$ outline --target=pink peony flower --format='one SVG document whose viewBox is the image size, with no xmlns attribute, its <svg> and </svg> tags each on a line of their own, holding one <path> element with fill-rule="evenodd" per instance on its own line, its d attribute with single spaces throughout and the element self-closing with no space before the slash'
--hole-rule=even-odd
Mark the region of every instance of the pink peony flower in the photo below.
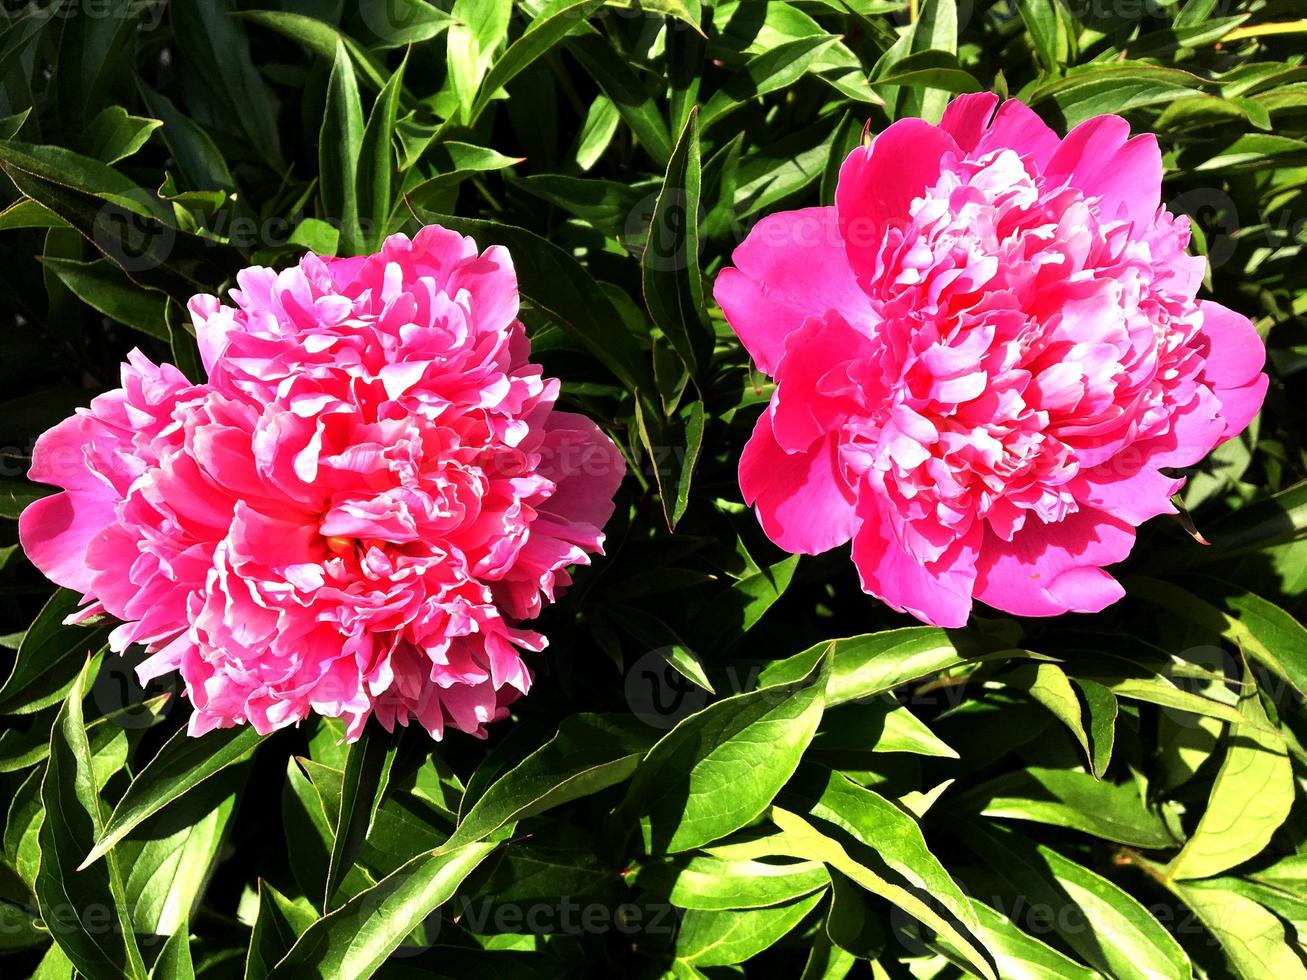
<svg viewBox="0 0 1307 980">
<path fill-rule="evenodd" d="M 143 681 L 179 669 L 194 707 L 191 734 L 247 722 L 263 733 L 299 722 L 311 712 L 346 719 L 348 739 L 356 738 L 371 713 L 388 729 L 413 719 L 438 739 L 448 727 L 480 735 L 532 681 L 521 653 L 544 649 L 545 637 L 520 626 L 570 582 L 567 568 L 598 552 L 625 464 L 612 442 L 587 418 L 553 409 L 560 386 L 530 362 L 512 261 L 501 246 L 479 253 L 473 240 L 432 225 L 414 237 L 391 236 L 376 255 L 342 260 L 308 255 L 286 272 L 254 267 L 239 274 L 234 309 L 205 294 L 189 304 L 209 382 L 192 385 L 178 370 L 133 352 L 122 370 L 123 385 L 44 434 L 37 443 L 30 476 L 65 490 L 28 506 L 20 520 L 22 547 L 48 578 L 87 595 L 86 616 L 105 612 L 123 621 L 110 638 L 113 650 L 143 643 L 150 655 L 137 669 Z"/>
<path fill-rule="evenodd" d="M 1187 254 L 1188 222 L 1160 207 L 1161 157 L 1153 135 L 1130 137 L 1127 121 L 1113 115 L 1090 119 L 1061 140 L 1027 106 L 982 93 L 953 100 L 938 127 L 916 118 L 898 121 L 845 160 L 833 206 L 770 215 L 753 229 L 716 281 L 715 296 L 746 349 L 777 385 L 740 461 L 740 487 L 772 541 L 792 553 L 820 553 L 850 541 L 864 590 L 931 624 L 964 625 L 974 598 L 1008 613 L 1033 616 L 1099 611 L 1124 593 L 1104 567 L 1127 557 L 1141 522 L 1174 509 L 1169 499 L 1184 482 L 1167 470 L 1190 465 L 1245 428 L 1265 398 L 1264 347 L 1248 319 L 1214 302 L 1196 300 L 1205 260 Z"/>
</svg>

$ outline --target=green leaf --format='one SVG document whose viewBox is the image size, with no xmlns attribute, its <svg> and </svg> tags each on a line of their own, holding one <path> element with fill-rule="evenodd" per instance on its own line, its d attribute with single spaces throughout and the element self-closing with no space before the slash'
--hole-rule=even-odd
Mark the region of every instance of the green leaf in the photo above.
<svg viewBox="0 0 1307 980">
<path fill-rule="evenodd" d="M 991 980 L 997 978 L 990 955 L 978 938 L 979 923 L 969 900 L 928 847 L 915 819 L 876 793 L 855 784 L 840 774 L 809 766 L 786 791 L 801 804 L 806 816 L 777 806 L 772 809 L 772 821 L 784 832 L 783 845 L 788 853 L 811 860 L 821 860 L 868 891 L 883 898 L 943 936 L 963 954 L 972 969 Z"/>
<path fill-rule="evenodd" d="M 392 178 L 397 170 L 393 145 L 398 107 L 407 60 L 406 56 L 384 87 L 374 103 L 361 139 L 356 180 L 360 226 L 369 249 L 378 249 L 388 233 L 388 220 L 392 212 Z"/>
<path fill-rule="evenodd" d="M 695 634 L 701 648 L 707 650 L 723 648 L 733 645 L 749 632 L 784 593 L 794 579 L 794 572 L 799 566 L 799 555 L 792 555 L 768 568 L 764 568 L 743 577 L 715 596 L 708 610 L 695 625 Z M 798 657 L 803 658 L 811 655 L 818 648 L 814 647 Z"/>
<path fill-rule="evenodd" d="M 455 0 L 451 13 L 455 21 L 447 33 L 447 50 L 446 61 L 448 77 L 459 100 L 465 119 L 469 116 L 484 77 L 500 44 L 506 39 L 512 12 L 512 0 Z"/>
<path fill-rule="evenodd" d="M 955 830 L 999 878 L 1010 884 L 1010 895 L 1024 907 L 1040 907 L 1050 926 L 1069 947 L 1106 976 L 1142 976 L 1188 980 L 1192 975 L 1191 966 L 1179 943 L 1147 908 L 1117 885 L 1046 846 L 1034 844 L 1023 835 L 997 826 L 984 828 L 972 823 L 960 823 Z"/>
<path fill-rule="evenodd" d="M 1105 760 L 1096 760 L 1095 748 L 1106 738 L 1110 757 L 1111 732 L 1112 724 L 1109 719 L 1107 734 L 1100 729 L 1096 741 L 1091 741 L 1090 730 L 1085 723 L 1088 713 L 1070 679 L 1062 668 L 1048 661 L 1020 665 L 1004 676 L 1004 680 L 1012 686 L 1024 691 L 1045 707 L 1068 728 L 1080 746 L 1095 777 L 1100 779 L 1106 764 Z M 1115 700 L 1110 690 L 1098 685 L 1110 701 L 1110 708 L 1101 704 L 1102 710 L 1110 710 L 1111 718 L 1115 716 Z"/>
<path fill-rule="evenodd" d="M 71 292 L 88 305 L 110 318 L 158 339 L 168 339 L 168 332 L 164 317 L 165 298 L 162 294 L 142 290 L 129 280 L 106 259 L 85 262 L 46 256 L 42 261 L 43 268 L 51 269 Z"/>
<path fill-rule="evenodd" d="M 678 961 L 698 967 L 724 966 L 744 962 L 773 945 L 793 929 L 816 905 L 822 896 L 815 894 L 789 903 L 761 909 L 718 911 L 689 910 L 683 917 L 676 941 L 675 955 Z"/>
<path fill-rule="evenodd" d="M 841 872 L 832 870 L 830 874 L 831 886 L 831 899 L 825 926 L 826 935 L 833 944 L 860 959 L 875 959 L 885 947 L 885 931 L 868 905 L 858 885 Z"/>
<path fill-rule="evenodd" d="M 493 222 L 425 212 L 417 207 L 418 218 L 426 223 L 437 223 L 475 238 L 482 249 L 494 244 L 505 246 L 513 255 L 532 255 L 532 263 L 518 265 L 519 286 L 524 296 L 547 313 L 562 329 L 574 337 L 632 391 L 651 391 L 654 387 L 647 359 L 631 336 L 620 328 L 621 318 L 612 302 L 574 258 L 558 247 L 527 230 Z"/>
<path fill-rule="evenodd" d="M 459 885 L 499 844 L 480 842 L 423 853 L 367 890 L 309 926 L 286 955 L 267 976 L 272 980 L 294 980 L 306 976 L 365 978 L 372 975 L 409 934 L 423 922 L 430 913 L 452 897 Z"/>
<path fill-rule="evenodd" d="M 1059 111 L 1068 128 L 1096 115 L 1126 112 L 1131 109 L 1168 102 L 1201 86 L 1203 82 L 1199 76 L 1177 68 L 1155 66 L 1141 62 L 1115 61 L 1071 68 L 1065 77 L 1041 82 L 1023 94 L 1024 101 L 1035 107 L 1049 101 Z"/>
<path fill-rule="evenodd" d="M 955 56 L 958 51 L 958 8 L 955 0 L 923 0 L 919 20 L 912 26 L 907 57 L 892 67 L 895 73 L 924 53 L 942 53 Z M 923 91 L 911 87 L 899 93 L 897 101 L 897 117 L 918 116 L 932 122 L 938 122 L 950 97 L 951 88 L 941 84 L 947 81 L 948 75 L 921 79 L 927 88 Z M 880 83 L 884 75 L 879 74 L 875 83 Z"/>
<path fill-rule="evenodd" d="M 324 21 L 297 13 L 273 10 L 250 10 L 236 12 L 237 16 L 264 26 L 302 45 L 308 50 L 325 61 L 334 63 L 341 44 L 350 55 L 352 63 L 359 68 L 366 83 L 373 89 L 382 89 L 386 80 L 377 64 L 349 38 Z"/>
<path fill-rule="evenodd" d="M 43 919 L 79 972 L 90 977 L 122 977 L 145 980 L 146 970 L 136 942 L 117 862 L 112 857 L 94 869 L 75 869 L 76 855 L 85 852 L 103 832 L 103 817 L 82 710 L 90 673 L 85 668 L 74 682 L 52 728 L 50 754 L 40 792 L 45 816 L 39 834 L 42 861 L 34 884 Z M 90 928 L 88 914 L 103 924 L 98 928 Z"/>
<path fill-rule="evenodd" d="M 1035 822 L 1070 828 L 1111 841 L 1143 848 L 1167 848 L 1181 843 L 1160 814 L 1143 806 L 1134 786 L 1096 780 L 1093 775 L 1069 770 L 1031 767 L 1000 776 L 975 788 L 966 796 L 979 802 L 981 812 L 986 816 Z"/>
<path fill-rule="evenodd" d="M 532 21 L 526 30 L 494 63 L 487 74 L 469 116 L 469 126 L 477 120 L 499 90 L 538 59 L 552 49 L 569 35 L 583 28 L 588 17 L 603 4 L 604 0 L 582 0 L 558 8 Z"/>
<path fill-rule="evenodd" d="M 1226 754 L 1197 828 L 1167 869 L 1168 876 L 1179 879 L 1204 878 L 1217 875 L 1259 854 L 1289 814 L 1295 797 L 1294 779 L 1284 739 L 1269 723 L 1250 672 L 1247 676 L 1248 689 L 1240 700 L 1240 712 L 1246 722 L 1230 726 Z"/>
<path fill-rule="evenodd" d="M 1225 638 L 1246 654 L 1289 683 L 1299 695 L 1307 694 L 1307 629 L 1282 609 L 1255 595 L 1217 583 L 1209 583 L 1227 594 L 1221 600 L 1224 610 L 1174 584 L 1143 578 L 1131 580 L 1131 592 L 1176 614 L 1197 628 Z"/>
<path fill-rule="evenodd" d="M 110 626 L 64 626 L 63 621 L 78 609 L 81 599 L 75 591 L 60 589 L 48 601 L 26 632 L 19 646 L 12 670 L 0 689 L 0 714 L 30 714 L 61 701 L 76 679 L 77 673 L 89 654 L 101 648 L 107 640 Z"/>
<path fill-rule="evenodd" d="M 112 164 L 133 154 L 143 146 L 153 131 L 163 125 L 161 120 L 132 116 L 120 106 L 109 106 L 99 112 L 82 136 L 81 145 L 88 155 L 108 164 Z"/>
<path fill-rule="evenodd" d="M 640 79 L 607 39 L 597 32 L 589 32 L 569 38 L 567 48 L 613 103 L 622 119 L 659 168 L 665 170 L 672 154 L 672 141 L 667 120 L 655 99 L 651 97 Z"/>
<path fill-rule="evenodd" d="M 636 884 L 667 896 L 667 901 L 679 908 L 709 910 L 761 908 L 794 900 L 826 886 L 831 879 L 820 862 L 802 861 L 781 863 L 761 860 L 732 860 L 703 855 L 666 859 L 641 866 L 635 877 Z"/>
<path fill-rule="evenodd" d="M 642 752 L 627 730 L 599 715 L 579 714 L 564 719 L 554 737 L 496 780 L 473 802 L 464 801 L 465 810 L 454 833 L 445 845 L 446 849 L 485 839 L 504 826 L 572 800 L 591 795 L 627 779 L 635 769 Z"/>
<path fill-rule="evenodd" d="M 358 740 L 350 745 L 346 759 L 334 840 L 327 871 L 323 908 L 330 910 L 344 872 L 355 863 L 369 834 L 388 781 L 395 756 L 395 746 L 392 740 L 373 727 L 364 729 Z"/>
<path fill-rule="evenodd" d="M 653 322 L 669 339 L 692 374 L 701 377 L 711 356 L 713 337 L 707 323 L 703 283 L 699 263 L 699 216 L 702 173 L 701 169 L 697 110 L 692 110 L 675 146 L 655 206 L 641 262 L 642 287 L 645 303 Z"/>
<path fill-rule="evenodd" d="M 907 627 L 900 629 L 830 641 L 833 645 L 830 678 L 826 694 L 826 704 L 830 707 L 883 693 L 903 684 L 930 676 L 965 662 L 948 631 L 934 627 Z M 777 662 L 764 669 L 759 678 L 759 685 L 780 683 L 793 678 L 814 651 L 827 645 L 823 642 L 794 657 Z"/>
<path fill-rule="evenodd" d="M 284 166 L 277 120 L 279 103 L 252 62 L 249 43 L 231 0 L 175 0 L 169 8 L 175 39 L 187 63 L 199 78 L 208 80 L 212 90 L 225 105 L 230 121 L 243 132 L 256 153 L 276 171 L 281 172 Z"/>
<path fill-rule="evenodd" d="M 619 820 L 641 819 L 647 841 L 661 852 L 674 853 L 702 846 L 750 823 L 764 811 L 795 770 L 821 719 L 830 662 L 826 651 L 818 651 L 808 658 L 808 669 L 794 682 L 774 685 L 721 700 L 681 721 L 645 756 L 617 813 Z"/>
<path fill-rule="evenodd" d="M 292 901 L 260 878 L 258 892 L 259 900 L 258 909 L 253 928 L 245 968 L 245 980 L 264 980 L 270 971 L 288 952 L 305 930 L 317 920 L 317 913 L 306 900 Z"/>
<path fill-rule="evenodd" d="M 1016 927 L 1012 921 L 981 902 L 973 900 L 972 906 L 980 922 L 980 934 L 987 948 L 993 953 L 1000 975 L 1007 980 L 1026 978 L 1030 980 L 1094 980 L 1100 976 L 1095 971 L 1081 965 L 1050 946 Z"/>
<path fill-rule="evenodd" d="M 161 950 L 150 974 L 152 980 L 194 980 L 196 973 L 190 950 L 189 923 L 183 922 L 176 932 L 172 934 Z"/>
<path fill-rule="evenodd" d="M 352 61 L 343 43 L 338 40 L 328 87 L 327 101 L 319 135 L 319 189 L 327 214 L 340 220 L 341 246 L 345 255 L 356 255 L 364 251 L 367 244 L 362 234 L 357 182 L 364 132 L 361 103 Z"/>
<path fill-rule="evenodd" d="M 1191 882 L 1176 885 L 1176 894 L 1189 906 L 1212 935 L 1216 937 L 1236 975 L 1247 980 L 1258 980 L 1262 978 L 1303 976 L 1303 960 L 1287 942 L 1284 927 L 1278 918 L 1255 901 L 1238 894 L 1218 881 Z"/>
<path fill-rule="evenodd" d="M 839 40 L 833 35 L 816 35 L 786 42 L 754 56 L 740 69 L 732 73 L 727 83 L 707 100 L 702 111 L 701 126 L 706 129 L 743 104 L 791 85 L 804 75 L 823 52 Z"/>
<path fill-rule="evenodd" d="M 249 757 L 262 739 L 250 724 L 212 731 L 199 739 L 191 736 L 184 730 L 176 733 L 132 781 L 80 866 L 88 867 L 105 855 L 135 827 L 222 770 Z"/>
<path fill-rule="evenodd" d="M 231 769 L 218 778 L 208 782 L 182 805 L 165 810 L 136 828 L 134 834 L 118 843 L 114 853 L 124 871 L 124 886 L 136 931 L 149 935 L 174 935 L 190 927 L 188 919 L 197 913 L 201 897 L 215 867 L 248 773 Z"/>
</svg>

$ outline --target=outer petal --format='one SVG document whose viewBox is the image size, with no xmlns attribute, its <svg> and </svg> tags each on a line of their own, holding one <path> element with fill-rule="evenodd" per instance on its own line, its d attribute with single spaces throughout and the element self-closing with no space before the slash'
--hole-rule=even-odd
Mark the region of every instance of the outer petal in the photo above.
<svg viewBox="0 0 1307 980">
<path fill-rule="evenodd" d="M 994 93 L 980 93 L 960 95 L 948 103 L 938 127 L 949 133 L 963 152 L 972 153 L 989 126 L 999 99 Z"/>
<path fill-rule="evenodd" d="M 787 453 L 776 443 L 769 411 L 762 414 L 741 456 L 740 467 L 740 484 L 746 503 L 756 506 L 759 519 L 769 538 L 780 547 L 792 553 L 817 554 L 843 544 L 849 540 L 854 528 L 854 495 L 840 471 L 836 437 L 828 434 L 803 452 Z"/>
<path fill-rule="evenodd" d="M 974 155 L 981 156 L 1001 148 L 1012 148 L 1023 156 L 1031 157 L 1041 170 L 1046 166 L 1061 143 L 1057 134 L 1041 120 L 1037 114 L 1022 102 L 1012 99 L 1002 104 L 974 149 Z"/>
<path fill-rule="evenodd" d="M 834 208 L 826 207 L 776 213 L 761 220 L 732 254 L 733 268 L 723 269 L 715 281 L 714 296 L 740 340 L 763 372 L 773 374 L 783 353 L 786 336 L 801 325 L 808 316 L 836 310 L 852 323 L 864 322 L 872 316 L 868 298 L 857 285 L 847 262 Z"/>
<path fill-rule="evenodd" d="M 850 153 L 841 168 L 836 193 L 836 210 L 849 261 L 860 281 L 871 275 L 887 228 L 908 220 L 910 203 L 938 180 L 947 153 L 959 158 L 963 153 L 949 133 L 921 119 L 907 118 L 894 123 L 876 137 L 869 147 L 859 147 Z"/>
<path fill-rule="evenodd" d="M 1133 222 L 1137 231 L 1142 232 L 1152 225 L 1160 206 L 1162 170 L 1161 154 L 1155 135 L 1145 134 L 1129 139 L 1129 123 L 1119 116 L 1105 115 L 1086 120 L 1072 130 L 1052 157 L 1045 169 L 1045 176 L 1054 183 L 1063 178 L 1088 195 L 1101 197 L 1100 211 L 1108 219 L 1124 218 Z"/>
<path fill-rule="evenodd" d="M 1016 615 L 1049 616 L 1069 612 L 1097 612 L 1124 596 L 1123 587 L 1102 568 L 1127 557 L 1136 535 L 1128 524 L 1099 510 L 1083 507 L 1057 524 L 1043 524 L 1030 520 L 1010 543 L 987 530 L 977 565 L 976 598 L 1000 610 Z"/>
<path fill-rule="evenodd" d="M 900 611 L 906 612 L 929 624 L 944 627 L 960 627 L 966 624 L 972 605 L 972 592 L 976 577 L 977 550 L 982 532 L 979 524 L 948 548 L 937 561 L 925 565 L 907 552 L 898 541 L 889 522 L 882 517 L 880 499 L 870 492 L 862 492 L 857 503 L 857 516 L 861 522 L 853 541 L 853 560 L 859 571 L 863 589 Z"/>
<path fill-rule="evenodd" d="M 1268 376 L 1261 373 L 1266 357 L 1265 347 L 1249 319 L 1215 302 L 1199 301 L 1203 316 L 1201 332 L 1209 346 L 1204 368 L 1204 379 L 1212 388 L 1221 405 L 1221 414 L 1226 423 L 1223 439 L 1231 438 L 1241 433 L 1261 408 L 1269 382 Z"/>
<path fill-rule="evenodd" d="M 20 542 L 29 559 L 52 581 L 83 593 L 91 592 L 91 573 L 85 561 L 87 547 L 92 539 L 116 519 L 115 506 L 117 499 L 115 492 L 87 468 L 84 453 L 99 422 L 90 414 L 79 414 L 65 420 L 44 433 L 36 442 L 29 474 L 33 480 L 63 487 L 66 491 L 36 501 L 23 510 L 19 520 Z"/>
</svg>

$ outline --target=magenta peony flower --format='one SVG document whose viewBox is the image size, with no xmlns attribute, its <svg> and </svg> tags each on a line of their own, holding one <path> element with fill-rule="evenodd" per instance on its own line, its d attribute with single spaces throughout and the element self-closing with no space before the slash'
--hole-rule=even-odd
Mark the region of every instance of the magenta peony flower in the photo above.
<svg viewBox="0 0 1307 980">
<path fill-rule="evenodd" d="M 1206 263 L 1186 253 L 1189 222 L 1160 208 L 1161 157 L 1153 135 L 1130 137 L 1128 123 L 1115 115 L 1090 119 L 1061 140 L 1024 105 L 984 94 L 956 98 L 937 127 L 918 119 L 900 120 L 847 158 L 840 173 L 835 206 L 775 214 L 757 224 L 715 282 L 715 296 L 750 355 L 778 384 L 740 461 L 740 487 L 772 541 L 792 553 L 820 553 L 849 541 L 865 591 L 931 624 L 965 624 L 974 598 L 1008 613 L 1037 616 L 1101 610 L 1124 593 L 1104 567 L 1127 557 L 1139 523 L 1174 509 L 1169 498 L 1184 483 L 1167 470 L 1187 466 L 1244 429 L 1265 398 L 1264 347 L 1247 318 L 1196 296 Z"/>
<path fill-rule="evenodd" d="M 439 739 L 448 726 L 480 735 L 531 682 L 521 652 L 543 650 L 546 638 L 520 626 L 570 582 L 567 568 L 598 552 L 625 464 L 613 443 L 587 418 L 553 409 L 560 386 L 530 362 L 512 261 L 501 246 L 479 253 L 473 240 L 432 225 L 415 236 L 393 235 L 376 255 L 341 260 L 308 255 L 286 272 L 254 267 L 240 273 L 235 310 L 204 294 L 189 303 L 209 381 L 192 385 L 171 365 L 156 366 L 136 351 L 122 369 L 123 386 L 44 434 L 36 446 L 30 477 L 65 489 L 26 508 L 19 523 L 23 548 L 46 576 L 93 599 L 81 616 L 107 613 L 124 621 L 111 636 L 114 651 L 139 642 L 151 653 L 138 669 L 143 681 L 179 669 L 194 707 L 191 734 L 247 722 L 263 733 L 318 714 L 344 718 L 352 740 L 372 713 L 388 728 L 414 720 Z"/>
</svg>

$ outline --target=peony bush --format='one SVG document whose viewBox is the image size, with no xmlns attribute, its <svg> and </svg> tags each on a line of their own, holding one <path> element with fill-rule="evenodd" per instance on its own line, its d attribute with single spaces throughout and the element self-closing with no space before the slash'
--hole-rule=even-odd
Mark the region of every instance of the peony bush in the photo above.
<svg viewBox="0 0 1307 980">
<path fill-rule="evenodd" d="M 0 784 L 0 975 L 48 978 L 550 977 L 1305 977 L 1302 782 L 1307 655 L 1302 398 L 1307 88 L 1299 51 L 1307 25 L 1292 4 L 751 0 L 364 0 L 360 2 L 70 2 L 16 7 L 0 52 L 0 223 L 8 328 L 0 334 Z"/>
</svg>

